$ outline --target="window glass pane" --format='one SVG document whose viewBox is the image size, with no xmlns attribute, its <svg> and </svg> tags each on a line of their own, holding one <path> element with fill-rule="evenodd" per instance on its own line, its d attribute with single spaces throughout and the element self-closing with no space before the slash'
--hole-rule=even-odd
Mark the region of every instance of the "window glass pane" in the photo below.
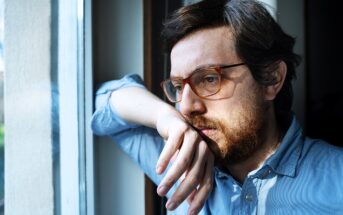
<svg viewBox="0 0 343 215">
<path fill-rule="evenodd" d="M 0 0 L 0 215 L 4 214 L 4 113 L 3 93 L 4 85 L 4 73 L 3 52 L 3 23 L 3 0 Z"/>
</svg>

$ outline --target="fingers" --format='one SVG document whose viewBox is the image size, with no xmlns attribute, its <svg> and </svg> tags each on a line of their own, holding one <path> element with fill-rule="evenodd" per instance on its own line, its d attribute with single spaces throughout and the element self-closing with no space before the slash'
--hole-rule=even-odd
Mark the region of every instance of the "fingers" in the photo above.
<svg viewBox="0 0 343 215">
<path fill-rule="evenodd" d="M 170 160 L 171 163 L 174 163 L 178 155 L 179 151 L 178 148 L 177 150 L 174 154 Z"/>
<path fill-rule="evenodd" d="M 182 182 L 168 201 L 166 205 L 167 209 L 169 210 L 173 210 L 189 196 L 197 187 L 200 184 L 203 177 L 206 171 L 205 172 L 206 154 L 207 150 L 206 152 L 207 147 L 204 141 L 199 142 L 199 147 L 197 147 L 195 156 L 192 165 L 189 169 L 189 171 Z"/>
<path fill-rule="evenodd" d="M 206 171 L 203 178 L 199 188 L 198 189 L 194 194 L 190 206 L 188 210 L 188 214 L 191 215 L 199 213 L 203 206 L 211 191 L 213 187 L 213 173 L 214 159 L 212 154 L 211 157 L 207 160 L 206 167 Z"/>
<path fill-rule="evenodd" d="M 167 173 L 158 187 L 157 192 L 160 196 L 162 196 L 166 195 L 169 190 L 182 175 L 183 174 L 184 174 L 191 164 L 193 159 L 194 154 L 197 150 L 195 149 L 197 145 L 197 143 L 199 136 L 196 131 L 190 130 L 184 135 L 184 139 L 183 144 L 178 153 L 178 155 L 175 161 L 170 168 Z"/>
<path fill-rule="evenodd" d="M 179 132 L 177 133 L 172 133 L 175 135 L 171 135 L 168 139 L 161 153 L 156 165 L 156 173 L 158 174 L 162 174 L 168 165 L 168 164 L 173 156 L 174 156 L 181 144 L 183 140 L 183 133 Z"/>
</svg>

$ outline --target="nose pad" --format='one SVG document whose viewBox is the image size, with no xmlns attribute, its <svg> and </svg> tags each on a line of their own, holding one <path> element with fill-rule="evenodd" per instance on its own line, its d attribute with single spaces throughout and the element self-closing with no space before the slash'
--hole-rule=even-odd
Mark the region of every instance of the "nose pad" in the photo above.
<svg viewBox="0 0 343 215">
<path fill-rule="evenodd" d="M 179 109 L 182 115 L 188 118 L 192 117 L 192 116 L 204 113 L 206 110 L 206 108 L 203 100 L 198 96 L 195 93 L 187 83 L 184 87 L 182 95 L 182 98 L 179 104 Z"/>
</svg>

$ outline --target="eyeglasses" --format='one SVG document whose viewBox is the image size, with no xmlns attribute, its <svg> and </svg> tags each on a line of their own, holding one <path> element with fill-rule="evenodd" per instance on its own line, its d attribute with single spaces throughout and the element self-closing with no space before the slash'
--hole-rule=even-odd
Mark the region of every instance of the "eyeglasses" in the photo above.
<svg viewBox="0 0 343 215">
<path fill-rule="evenodd" d="M 174 103 L 180 102 L 182 98 L 182 95 L 185 84 L 189 84 L 194 93 L 201 98 L 214 100 L 219 99 L 231 97 L 233 93 L 236 83 L 225 76 L 227 70 L 226 69 L 239 66 L 244 65 L 244 63 L 239 63 L 237 64 L 216 66 L 205 68 L 201 68 L 194 71 L 191 76 L 185 79 L 177 78 L 171 78 L 161 82 L 161 86 L 163 89 L 165 94 L 170 101 Z"/>
</svg>

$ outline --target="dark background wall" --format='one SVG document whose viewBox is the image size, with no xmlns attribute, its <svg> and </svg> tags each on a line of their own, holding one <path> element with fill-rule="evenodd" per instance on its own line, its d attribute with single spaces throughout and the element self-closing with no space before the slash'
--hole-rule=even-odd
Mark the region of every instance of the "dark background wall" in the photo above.
<svg viewBox="0 0 343 215">
<path fill-rule="evenodd" d="M 341 63 L 343 62 L 342 55 L 342 41 L 343 37 L 341 28 L 342 24 L 340 20 L 341 12 L 339 7 L 330 1 L 310 0 L 305 1 L 306 41 L 306 87 L 307 91 L 306 110 L 306 132 L 311 137 L 324 139 L 334 144 L 343 146 L 341 135 L 343 131 L 343 71 Z"/>
</svg>

